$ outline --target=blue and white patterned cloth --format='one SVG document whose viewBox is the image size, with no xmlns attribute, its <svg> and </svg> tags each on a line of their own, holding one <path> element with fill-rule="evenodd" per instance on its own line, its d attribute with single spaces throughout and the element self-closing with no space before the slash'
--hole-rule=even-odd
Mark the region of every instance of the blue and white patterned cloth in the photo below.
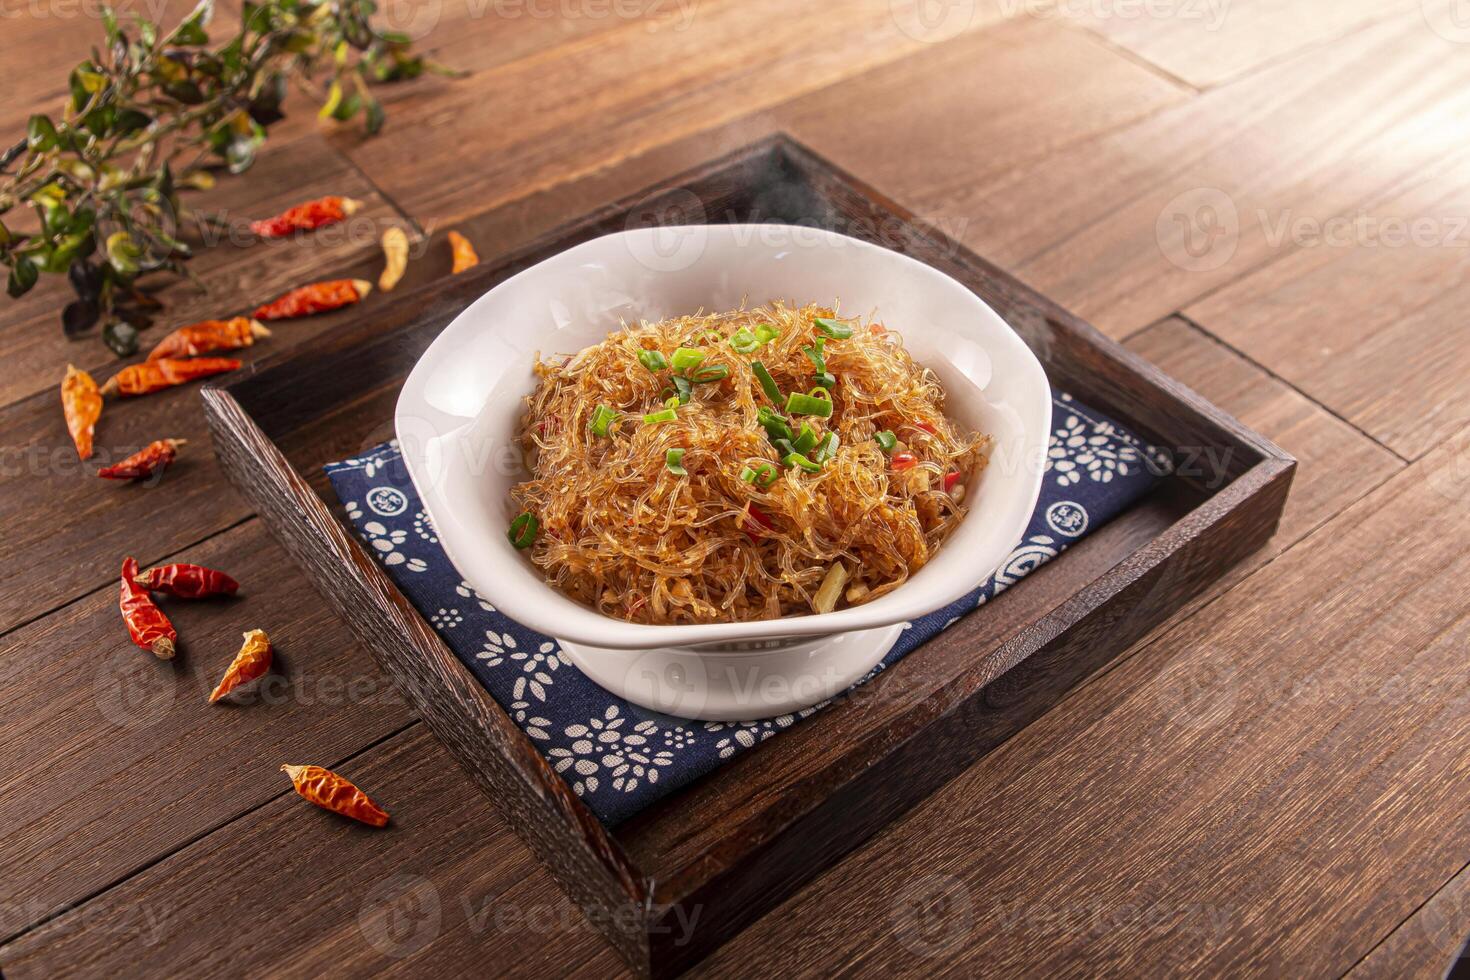
<svg viewBox="0 0 1470 980">
<path fill-rule="evenodd" d="M 557 642 L 515 622 L 512 610 L 498 610 L 467 584 L 449 561 L 408 475 L 396 442 L 388 442 L 359 457 L 328 465 L 325 469 L 355 529 L 410 601 L 604 823 L 614 825 L 823 707 L 826 702 L 793 714 L 749 722 L 702 722 L 673 718 L 634 705 L 597 686 L 561 657 Z M 1146 444 L 1113 420 L 1060 394 L 1053 398 L 1053 431 L 1043 490 L 1025 537 L 991 578 L 957 602 L 906 625 L 896 645 L 869 677 L 885 669 L 1130 505 L 1170 466 L 1168 453 Z"/>
</svg>

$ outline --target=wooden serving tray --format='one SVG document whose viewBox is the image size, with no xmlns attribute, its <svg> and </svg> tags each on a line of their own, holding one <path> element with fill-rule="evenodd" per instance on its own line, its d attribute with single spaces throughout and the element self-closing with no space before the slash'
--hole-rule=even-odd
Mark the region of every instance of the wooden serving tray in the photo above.
<svg viewBox="0 0 1470 980">
<path fill-rule="evenodd" d="M 1122 651 L 1273 534 L 1296 466 L 1292 457 L 1026 286 L 787 138 L 776 137 L 697 169 L 550 233 L 516 253 L 411 294 L 243 378 L 204 390 L 207 413 L 222 466 L 319 589 L 405 692 L 423 718 L 637 972 L 664 977 L 688 967 L 1038 716 L 1080 680 Z M 510 275 L 584 240 L 636 225 L 768 221 L 834 228 L 912 255 L 966 283 L 1012 325 L 1039 355 L 1054 385 L 1127 424 L 1150 441 L 1217 464 L 1217 471 L 1184 466 L 1128 511 L 886 671 L 865 687 L 610 831 L 600 823 L 397 589 L 341 519 L 321 467 L 389 437 L 396 392 L 418 356 L 462 307 Z"/>
</svg>

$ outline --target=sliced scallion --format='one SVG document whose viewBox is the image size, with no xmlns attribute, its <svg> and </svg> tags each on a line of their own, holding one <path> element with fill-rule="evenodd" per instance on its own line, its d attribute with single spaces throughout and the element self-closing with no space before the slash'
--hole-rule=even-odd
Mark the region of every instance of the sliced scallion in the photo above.
<svg viewBox="0 0 1470 980">
<path fill-rule="evenodd" d="M 621 418 L 621 414 L 603 404 L 599 404 L 589 425 L 591 432 L 597 437 L 610 437 L 610 427 Z"/>
<path fill-rule="evenodd" d="M 737 352 L 741 354 L 749 354 L 755 351 L 761 345 L 754 333 L 742 327 L 729 338 L 729 345 Z"/>
<path fill-rule="evenodd" d="M 666 453 L 666 468 L 672 473 L 677 476 L 687 476 L 687 470 L 682 464 L 682 460 L 687 450 L 680 448 L 675 449 L 669 449 Z"/>
<path fill-rule="evenodd" d="M 669 365 L 662 353 L 656 350 L 643 350 L 638 355 L 639 362 L 652 373 L 667 369 Z"/>
<path fill-rule="evenodd" d="M 824 344 L 826 338 L 817 338 L 812 346 L 802 348 L 803 352 L 812 363 L 816 372 L 820 374 L 826 372 Z"/>
<path fill-rule="evenodd" d="M 742 482 L 753 484 L 763 489 L 767 488 L 774 483 L 778 476 L 776 469 L 768 463 L 762 463 L 755 467 L 744 466 L 738 474 L 739 478 Z"/>
<path fill-rule="evenodd" d="M 804 394 L 797 392 L 793 392 L 788 397 L 785 407 L 787 413 L 797 415 L 805 415 L 826 418 L 832 416 L 833 406 L 830 396 L 825 398 L 811 394 Z M 819 388 L 814 391 L 824 391 Z"/>
<path fill-rule="evenodd" d="M 658 412 L 643 414 L 643 420 L 644 424 L 657 424 L 676 420 L 677 416 L 676 409 L 672 407 L 668 407 Z"/>
<path fill-rule="evenodd" d="M 827 336 L 836 339 L 846 339 L 851 337 L 853 333 L 853 328 L 830 318 L 815 318 L 813 322 L 816 328 Z"/>
<path fill-rule="evenodd" d="M 840 443 L 840 439 L 836 432 L 829 431 L 817 445 L 812 458 L 818 465 L 823 464 L 835 456 Z"/>
<path fill-rule="evenodd" d="M 757 325 L 754 331 L 755 336 L 760 345 L 764 345 L 776 339 L 780 336 L 780 331 L 772 325 L 763 323 Z"/>
<path fill-rule="evenodd" d="M 529 512 L 523 512 L 511 522 L 507 535 L 513 546 L 519 550 L 529 547 L 533 542 L 539 530 L 539 520 Z"/>
<path fill-rule="evenodd" d="M 705 358 L 705 354 L 697 349 L 681 347 L 674 351 L 671 361 L 672 368 L 676 371 L 688 371 L 698 366 Z"/>
<path fill-rule="evenodd" d="M 875 434 L 874 439 L 884 454 L 891 454 L 896 447 L 897 443 L 896 435 L 890 430 L 884 430 Z"/>
<path fill-rule="evenodd" d="M 673 375 L 672 380 L 675 391 L 675 397 L 679 405 L 688 404 L 692 391 L 692 385 L 689 379 L 680 375 Z"/>
<path fill-rule="evenodd" d="M 799 435 L 791 441 L 794 451 L 803 454 L 807 454 L 817 445 L 818 437 L 816 432 L 808 423 L 802 422 Z"/>
<path fill-rule="evenodd" d="M 821 472 L 821 466 L 799 453 L 793 452 L 787 454 L 783 460 L 784 464 L 789 467 L 798 467 L 808 472 L 817 473 Z"/>
<path fill-rule="evenodd" d="M 729 368 L 724 365 L 712 365 L 697 369 L 689 375 L 689 380 L 696 384 L 701 384 L 713 382 L 725 379 L 729 374 Z"/>
<path fill-rule="evenodd" d="M 815 375 L 814 379 L 817 385 L 824 388 L 830 389 L 835 386 L 837 379 L 831 372 L 823 372 Z"/>
<path fill-rule="evenodd" d="M 766 367 L 759 361 L 754 361 L 751 365 L 752 371 L 756 376 L 764 392 L 774 405 L 782 404 L 782 394 L 774 379 Z"/>
</svg>

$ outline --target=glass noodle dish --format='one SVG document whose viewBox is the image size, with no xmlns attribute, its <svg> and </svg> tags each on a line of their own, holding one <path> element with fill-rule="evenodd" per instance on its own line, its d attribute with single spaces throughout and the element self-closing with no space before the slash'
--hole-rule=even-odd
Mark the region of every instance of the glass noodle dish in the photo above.
<svg viewBox="0 0 1470 980">
<path fill-rule="evenodd" d="M 683 316 L 621 329 L 577 354 L 537 362 L 538 383 L 519 428 L 529 478 L 512 487 L 510 539 L 560 592 L 611 617 L 656 625 L 747 621 L 819 613 L 870 601 L 899 587 L 927 562 L 965 515 L 965 489 L 984 465 L 989 439 L 958 427 L 942 412 L 945 394 L 934 373 L 914 361 L 896 332 L 825 307 L 770 304 L 759 308 Z"/>
</svg>

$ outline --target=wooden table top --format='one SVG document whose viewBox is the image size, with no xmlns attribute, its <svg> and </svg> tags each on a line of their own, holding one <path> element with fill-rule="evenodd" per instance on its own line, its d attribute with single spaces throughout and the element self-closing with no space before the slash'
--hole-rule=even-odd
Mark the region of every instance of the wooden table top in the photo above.
<svg viewBox="0 0 1470 980">
<path fill-rule="evenodd" d="M 1470 671 L 1470 352 L 1462 317 L 1470 290 L 1470 30 L 1449 0 L 968 0 L 919 8 L 909 0 L 568 0 L 564 3 L 428 0 L 414 9 L 424 48 L 467 75 L 423 78 L 384 91 L 389 125 L 379 138 L 318 129 L 305 86 L 249 176 L 221 181 L 210 203 L 253 217 L 329 192 L 363 198 L 371 221 L 434 236 L 413 276 L 428 278 L 445 229 L 465 229 L 486 255 L 505 251 L 568 218 L 758 136 L 783 129 L 1055 298 L 1296 454 L 1302 464 L 1281 531 L 1269 547 L 1037 721 L 712 956 L 696 973 L 1261 972 L 1319 975 L 1442 975 L 1470 930 Z M 102 485 L 74 460 L 54 390 L 68 360 L 108 375 L 113 359 L 97 340 L 67 343 L 56 322 L 67 287 L 51 283 L 0 307 L 0 734 L 0 968 L 6 978 L 136 971 L 331 973 L 621 974 L 620 961 L 405 706 L 218 473 L 192 387 L 109 409 L 97 445 L 111 452 L 169 434 L 200 440 L 157 488 Z M 211 292 L 169 287 L 169 325 L 240 309 L 315 276 L 375 270 L 376 238 L 325 237 L 273 247 L 220 245 L 193 261 Z M 129 644 L 116 619 L 116 569 L 123 555 L 198 561 L 232 570 L 249 593 L 231 606 L 184 606 L 174 618 L 189 646 L 170 675 Z M 66 70 L 102 33 L 87 4 L 3 2 L 0 133 L 61 101 Z M 284 760 L 344 769 L 393 810 L 388 832 L 361 831 L 301 803 L 276 768 Z M 206 710 L 203 701 L 245 627 L 268 627 L 286 663 L 277 682 L 240 706 Z M 338 314 L 285 325 L 248 355 L 271 356 L 346 321 Z M 186 1 L 132 5 L 175 19 Z"/>
</svg>

